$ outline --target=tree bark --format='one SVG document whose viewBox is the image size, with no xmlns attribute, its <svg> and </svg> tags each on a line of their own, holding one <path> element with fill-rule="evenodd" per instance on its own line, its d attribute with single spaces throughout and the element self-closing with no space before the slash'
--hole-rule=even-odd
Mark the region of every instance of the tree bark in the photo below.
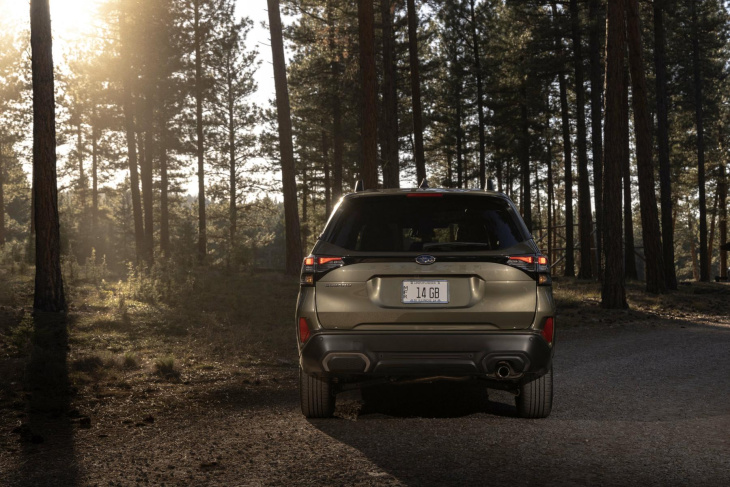
<svg viewBox="0 0 730 487">
<path fill-rule="evenodd" d="M 65 312 L 66 306 L 60 259 L 60 237 L 57 188 L 55 111 L 51 24 L 48 0 L 31 0 L 30 9 L 32 66 L 33 108 L 33 190 L 35 197 L 34 207 L 36 232 L 36 267 L 34 301 L 34 309 L 43 312 Z"/>
<path fill-rule="evenodd" d="M 375 34 L 373 0 L 358 0 L 358 6 L 360 53 L 360 63 L 361 83 L 363 95 L 361 136 L 363 151 L 363 165 L 361 170 L 365 188 L 374 189 L 378 187 L 377 156 L 377 79 L 375 57 Z"/>
<path fill-rule="evenodd" d="M 144 254 L 144 233 L 142 209 L 139 182 L 136 136 L 132 90 L 133 78 L 131 57 L 129 43 L 129 34 L 123 11 L 119 18 L 121 38 L 121 55 L 124 72 L 123 85 L 123 110 L 126 135 L 128 163 L 129 167 L 132 205 L 134 221 L 135 247 L 137 264 L 142 261 Z"/>
<path fill-rule="evenodd" d="M 395 41 L 393 31 L 393 18 L 396 2 L 392 0 L 381 0 L 382 33 L 383 39 L 383 84 L 382 88 L 383 94 L 383 125 L 381 129 L 383 145 L 382 149 L 383 169 L 383 188 L 400 188 L 398 134 L 397 75 L 395 60 Z"/>
<path fill-rule="evenodd" d="M 594 198 L 596 230 L 597 254 L 596 273 L 600 278 L 602 271 L 601 257 L 602 253 L 602 204 L 603 182 L 603 155 L 602 132 L 602 118 L 601 107 L 603 86 L 601 61 L 600 28 L 605 25 L 605 18 L 600 0 L 589 0 L 589 49 L 591 93 L 591 129 L 592 151 L 594 182 Z"/>
<path fill-rule="evenodd" d="M 418 21 L 415 6 L 415 0 L 407 0 L 408 30 L 409 55 L 412 98 L 414 150 L 414 156 L 416 168 L 417 184 L 426 178 L 425 160 L 423 140 L 423 128 L 421 98 L 420 87 L 420 73 L 418 53 L 417 27 Z"/>
<path fill-rule="evenodd" d="M 577 0 L 570 0 L 571 25 L 574 61 L 576 104 L 576 124 L 577 132 L 576 136 L 578 167 L 578 195 L 580 250 L 580 268 L 578 277 L 585 279 L 593 277 L 591 257 L 591 247 L 592 217 L 590 197 L 590 186 L 588 173 L 587 150 L 587 138 L 585 118 L 585 102 L 583 64 L 580 18 Z"/>
<path fill-rule="evenodd" d="M 673 209 L 671 185 L 670 152 L 668 136 L 668 103 L 665 46 L 664 11 L 665 0 L 654 0 L 653 4 L 654 26 L 654 59 L 656 79 L 657 131 L 657 139 L 661 196 L 661 215 L 662 247 L 666 284 L 668 289 L 677 290 L 677 280 L 675 267 L 674 234 L 672 219 Z"/>
<path fill-rule="evenodd" d="M 202 108 L 204 95 L 203 90 L 203 81 L 201 51 L 203 42 L 200 22 L 201 18 L 200 9 L 200 0 L 194 0 L 194 38 L 195 60 L 195 89 L 196 111 L 197 172 L 198 182 L 198 259 L 199 263 L 204 263 L 207 253 L 207 231 L 205 185 L 205 174 L 204 159 L 205 149 L 204 145 L 203 122 Z"/>
<path fill-rule="evenodd" d="M 624 5 L 624 0 L 614 0 L 607 4 L 607 22 L 605 108 L 604 139 L 604 188 L 603 199 L 604 221 L 604 249 L 606 261 L 602 291 L 602 307 L 612 309 L 623 309 L 627 307 L 624 278 L 621 233 L 621 172 L 623 138 L 622 133 L 622 96 L 624 81 L 624 55 L 626 47 L 626 35 Z"/>
<path fill-rule="evenodd" d="M 163 259 L 168 258 L 170 253 L 169 212 L 168 194 L 169 190 L 168 169 L 167 144 L 168 137 L 167 118 L 164 105 L 160 107 L 161 114 L 159 122 L 160 140 L 159 154 L 160 160 L 160 252 Z"/>
<path fill-rule="evenodd" d="M 648 108 L 648 100 L 641 41 L 639 13 L 637 0 L 625 0 L 627 20 L 629 64 L 632 86 L 632 101 L 634 116 L 634 129 L 636 144 L 636 154 L 639 184 L 639 192 L 641 208 L 642 234 L 646 267 L 646 290 L 651 293 L 663 293 L 667 291 L 662 252 L 661 235 L 659 226 L 652 155 L 652 143 L 651 120 Z"/>
<path fill-rule="evenodd" d="M 702 76 L 700 62 L 699 28 L 696 4 L 698 0 L 690 0 L 690 10 L 692 30 L 692 55 L 694 90 L 695 117 L 696 121 L 697 143 L 698 182 L 699 196 L 699 217 L 700 247 L 699 251 L 700 269 L 700 281 L 709 281 L 709 258 L 707 240 L 707 219 L 705 179 L 704 128 L 703 123 L 704 114 L 703 109 Z"/>
<path fill-rule="evenodd" d="M 289 275 L 295 275 L 299 273 L 302 260 L 302 253 L 298 210 L 290 109 L 281 22 L 279 7 L 279 0 L 267 0 L 272 51 L 276 96 L 277 114 L 282 172 L 282 181 L 284 201 L 287 255 L 286 256 L 286 270 Z"/>
<path fill-rule="evenodd" d="M 479 35 L 477 29 L 477 25 L 475 11 L 475 0 L 470 0 L 470 11 L 475 75 L 477 87 L 477 102 L 478 118 L 479 140 L 479 172 L 480 188 L 486 189 L 486 172 L 485 123 L 483 93 L 483 84 L 481 68 L 481 61 L 479 49 Z"/>
</svg>

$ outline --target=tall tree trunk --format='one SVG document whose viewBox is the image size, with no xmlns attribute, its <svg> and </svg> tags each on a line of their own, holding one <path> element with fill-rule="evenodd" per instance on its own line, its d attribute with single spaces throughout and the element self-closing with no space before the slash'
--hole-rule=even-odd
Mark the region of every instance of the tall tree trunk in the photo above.
<svg viewBox="0 0 730 487">
<path fill-rule="evenodd" d="M 715 224 L 718 211 L 719 192 L 716 189 L 714 201 L 710 214 L 710 227 L 708 245 L 708 251 L 710 264 L 710 268 L 712 265 L 712 260 L 714 252 L 714 241 L 716 225 Z"/>
<path fill-rule="evenodd" d="M 573 207 L 572 149 L 567 94 L 567 84 L 562 66 L 558 75 L 562 132 L 564 155 L 565 207 L 565 255 L 564 276 L 569 277 L 575 277 L 575 268 L 573 248 L 574 244 Z M 555 36 L 554 43 L 556 54 L 563 57 L 562 38 L 560 31 L 556 2 L 552 1 L 551 5 L 552 15 L 555 26 Z"/>
<path fill-rule="evenodd" d="M 701 57 L 699 41 L 699 30 L 696 0 L 690 0 L 690 4 L 692 32 L 692 55 L 694 90 L 694 96 L 697 142 L 698 183 L 699 195 L 699 217 L 700 247 L 699 251 L 700 267 L 700 281 L 709 281 L 709 258 L 707 240 L 707 211 L 706 206 L 704 136 L 703 120 L 704 116 L 703 107 L 702 78 L 700 61 Z"/>
<path fill-rule="evenodd" d="M 329 154 L 330 150 L 329 141 L 329 135 L 325 129 L 325 121 L 322 119 L 321 140 L 321 144 L 323 167 L 324 197 L 325 195 L 325 215 L 328 216 L 331 212 L 332 207 L 331 200 L 331 182 Z"/>
<path fill-rule="evenodd" d="M 344 138 L 342 132 L 342 120 L 340 90 L 340 75 L 341 65 L 340 63 L 341 51 L 336 47 L 334 9 L 333 0 L 328 0 L 326 5 L 327 13 L 327 18 L 329 27 L 328 34 L 328 44 L 331 61 L 331 82 L 333 137 L 333 167 L 332 200 L 336 203 L 340 198 L 343 192 L 343 166 Z"/>
<path fill-rule="evenodd" d="M 299 273 L 302 260 L 302 252 L 298 211 L 293 147 L 290 109 L 281 22 L 279 7 L 279 0 L 267 0 L 275 84 L 280 150 L 282 169 L 282 181 L 284 201 L 287 255 L 286 256 L 286 270 L 288 275 L 295 275 Z"/>
<path fill-rule="evenodd" d="M 392 0 L 381 0 L 381 8 L 383 47 L 383 83 L 382 87 L 383 95 L 383 125 L 381 129 L 382 144 L 383 174 L 383 188 L 400 188 L 398 134 L 397 75 L 395 60 L 395 40 L 393 32 L 393 18 L 396 2 Z"/>
<path fill-rule="evenodd" d="M 522 183 L 521 200 L 523 217 L 529 231 L 532 231 L 532 219 L 530 173 L 530 151 L 529 124 L 527 104 L 527 95 L 525 81 L 520 89 L 520 128 L 519 149 Z"/>
<path fill-rule="evenodd" d="M 591 93 L 591 132 L 594 181 L 594 198 L 596 230 L 597 256 L 596 273 L 600 278 L 602 271 L 601 259 L 602 253 L 602 227 L 603 162 L 602 125 L 602 117 L 601 108 L 603 85 L 601 59 L 601 45 L 600 40 L 601 27 L 605 27 L 605 17 L 600 0 L 589 0 L 589 49 Z"/>
<path fill-rule="evenodd" d="M 79 174 L 78 188 L 80 200 L 80 206 L 83 211 L 86 207 L 86 177 L 84 169 L 84 160 L 83 156 L 84 152 L 82 122 L 81 117 L 79 116 L 76 127 L 77 137 L 77 159 Z"/>
<path fill-rule="evenodd" d="M 407 0 L 408 30 L 409 55 L 410 67 L 410 76 L 412 96 L 414 155 L 416 168 L 417 184 L 426 178 L 425 160 L 423 140 L 423 128 L 420 85 L 420 73 L 418 51 L 417 26 L 418 22 L 415 5 L 415 0 Z"/>
<path fill-rule="evenodd" d="M 631 183 L 630 150 L 629 103 L 629 86 L 630 80 L 627 66 L 624 70 L 624 84 L 622 88 L 622 123 L 621 127 L 622 137 L 621 158 L 623 181 L 623 193 L 624 203 L 623 207 L 624 221 L 624 244 L 625 276 L 629 279 L 638 279 L 635 251 L 635 243 L 633 225 L 633 212 Z"/>
<path fill-rule="evenodd" d="M 722 249 L 723 246 L 727 244 L 727 234 L 728 212 L 727 208 L 728 198 L 728 183 L 727 179 L 726 158 L 722 159 L 719 170 L 720 169 L 718 189 L 720 214 L 719 219 L 719 243 L 721 248 L 720 252 L 720 276 L 725 279 L 728 279 L 727 266 L 727 251 Z"/>
<path fill-rule="evenodd" d="M 632 86 L 632 101 L 634 116 L 634 127 L 641 210 L 642 234 L 646 266 L 646 290 L 651 293 L 663 293 L 667 291 L 662 252 L 662 248 L 656 197 L 652 151 L 651 119 L 648 108 L 648 100 L 641 41 L 639 13 L 637 0 L 625 0 L 627 19 L 629 62 Z"/>
<path fill-rule="evenodd" d="M 60 259 L 60 237 L 57 188 L 55 111 L 51 24 L 48 0 L 30 0 L 33 104 L 33 190 L 35 197 L 34 207 L 36 232 L 36 267 L 34 301 L 34 309 L 44 312 L 64 312 L 66 306 Z"/>
<path fill-rule="evenodd" d="M 483 84 L 481 68 L 481 61 L 479 49 L 479 37 L 475 12 L 475 0 L 470 0 L 470 7 L 471 27 L 474 61 L 474 66 L 477 88 L 478 130 L 479 128 L 479 175 L 480 187 L 486 189 L 486 169 L 485 136 L 485 123 L 483 93 Z"/>
<path fill-rule="evenodd" d="M 203 81 L 201 52 L 203 41 L 200 22 L 200 0 L 194 0 L 194 31 L 195 65 L 195 84 L 196 118 L 197 161 L 198 191 L 198 262 L 204 263 L 207 253 L 207 231 L 205 185 L 205 175 L 204 158 L 205 150 L 204 145 L 203 122 L 202 110 L 204 93 L 203 92 Z"/>
<path fill-rule="evenodd" d="M 549 117 L 546 121 L 546 131 L 544 139 L 546 142 L 546 159 L 545 163 L 547 168 L 547 243 L 547 252 L 550 265 L 552 266 L 553 260 L 553 248 L 554 244 L 553 239 L 553 232 L 551 228 L 553 224 L 553 217 L 552 212 L 554 196 L 552 161 L 552 152 L 550 128 Z"/>
<path fill-rule="evenodd" d="M 602 307 L 611 309 L 616 308 L 622 309 L 627 307 L 624 278 L 621 233 L 621 172 L 623 146 L 622 121 L 622 97 L 624 81 L 624 57 L 626 46 L 626 37 L 624 0 L 615 0 L 608 3 L 607 10 L 606 74 L 604 140 L 604 188 L 603 199 L 604 221 L 604 250 L 606 259 L 602 295 Z"/>
<path fill-rule="evenodd" d="M 5 175 L 4 164 L 3 146 L 0 143 L 0 249 L 2 249 L 6 241 L 5 232 L 5 211 L 4 188 Z"/>
<path fill-rule="evenodd" d="M 578 277 L 583 279 L 593 277 L 591 263 L 591 243 L 592 221 L 587 156 L 587 138 L 585 118 L 585 102 L 582 47 L 580 17 L 577 0 L 570 0 L 570 7 L 572 38 L 574 58 L 577 133 L 576 137 L 578 166 L 578 195 L 580 250 L 581 262 Z"/>
<path fill-rule="evenodd" d="M 98 241 L 98 206 L 98 160 L 99 156 L 98 152 L 99 128 L 99 123 L 97 111 L 97 107 L 95 105 L 92 109 L 92 117 L 91 121 L 92 125 L 92 223 L 91 227 L 94 241 Z"/>
<path fill-rule="evenodd" d="M 132 63 L 130 51 L 130 36 L 123 13 L 120 13 L 121 52 L 122 62 L 124 71 L 123 80 L 123 109 L 126 137 L 128 162 L 130 177 L 130 188 L 134 221 L 135 245 L 136 259 L 138 264 L 144 257 L 144 230 L 139 180 L 135 123 L 132 90 L 134 76 L 132 72 Z"/>
<path fill-rule="evenodd" d="M 694 217 L 689 210 L 690 206 L 689 202 L 689 198 L 687 198 L 688 216 L 687 214 L 688 224 L 688 228 L 690 236 L 690 255 L 692 264 L 693 278 L 695 280 L 700 280 L 700 271 L 697 253 L 696 239 L 696 235 L 693 222 Z"/>
<path fill-rule="evenodd" d="M 457 175 L 457 188 L 463 188 L 464 182 L 464 168 L 463 147 L 462 114 L 461 91 L 461 83 L 459 86 L 456 98 L 456 122 L 457 126 L 456 135 L 456 153 Z"/>
<path fill-rule="evenodd" d="M 145 102 L 144 112 L 143 116 L 145 129 L 144 136 L 144 150 L 141 154 L 140 162 L 142 190 L 142 199 L 144 219 L 144 237 L 145 259 L 150 268 L 154 262 L 154 249 L 153 245 L 154 235 L 153 194 L 153 170 L 154 140 L 153 125 L 152 121 L 154 100 L 152 95 L 153 91 L 151 89 Z"/>
<path fill-rule="evenodd" d="M 665 50 L 664 10 L 665 0 L 654 0 L 653 4 L 654 26 L 654 59 L 656 78 L 657 132 L 657 139 L 661 196 L 661 221 L 663 260 L 664 264 L 666 284 L 668 289 L 677 289 L 677 280 L 675 266 L 674 241 L 674 233 L 672 221 L 673 208 L 671 185 L 670 152 L 668 137 L 668 104 Z"/>
<path fill-rule="evenodd" d="M 168 171 L 167 140 L 168 134 L 166 108 L 163 103 L 160 107 L 159 129 L 160 133 L 159 149 L 160 165 L 160 252 L 163 259 L 168 258 L 170 253 L 169 212 L 169 207 L 168 196 L 169 188 Z"/>
<path fill-rule="evenodd" d="M 558 74 L 559 82 L 562 126 L 562 133 L 564 153 L 565 215 L 565 270 L 564 275 L 568 277 L 575 277 L 574 248 L 573 191 L 572 164 L 572 145 L 570 131 L 570 126 L 568 108 L 567 93 L 565 76 L 562 72 Z"/>
<path fill-rule="evenodd" d="M 360 52 L 360 63 L 361 83 L 363 95 L 361 136 L 363 151 L 363 165 L 361 170 L 365 188 L 376 189 L 378 184 L 377 161 L 377 79 L 375 57 L 375 34 L 373 0 L 358 0 L 358 7 Z"/>
<path fill-rule="evenodd" d="M 236 154 L 237 150 L 235 132 L 235 100 L 233 83 L 234 81 L 234 71 L 232 63 L 232 53 L 229 49 L 226 56 L 226 62 L 227 104 L 228 145 L 229 195 L 229 237 L 230 253 L 232 254 L 236 239 L 237 227 L 237 199 Z"/>
</svg>

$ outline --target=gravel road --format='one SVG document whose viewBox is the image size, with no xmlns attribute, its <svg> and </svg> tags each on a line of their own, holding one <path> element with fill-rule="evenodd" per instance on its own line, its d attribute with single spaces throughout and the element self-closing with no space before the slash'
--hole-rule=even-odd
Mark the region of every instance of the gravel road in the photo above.
<svg viewBox="0 0 730 487">
<path fill-rule="evenodd" d="M 454 383 L 382 390 L 375 404 L 361 401 L 358 391 L 338 397 L 337 419 L 308 421 L 299 414 L 295 368 L 263 369 L 261 384 L 228 383 L 212 391 L 181 393 L 177 401 L 129 404 L 128 417 L 139 416 L 140 424 L 129 424 L 100 408 L 92 418 L 92 428 L 47 433 L 43 445 L 27 445 L 4 460 L 11 474 L 0 476 L 0 484 L 21 485 L 128 485 L 140 483 L 175 485 L 675 485 L 730 486 L 730 324 L 648 321 L 609 326 L 592 325 L 559 332 L 555 362 L 555 401 L 552 415 L 546 420 L 523 420 L 516 418 L 511 394 L 491 390 L 489 398 L 471 385 Z"/>
</svg>

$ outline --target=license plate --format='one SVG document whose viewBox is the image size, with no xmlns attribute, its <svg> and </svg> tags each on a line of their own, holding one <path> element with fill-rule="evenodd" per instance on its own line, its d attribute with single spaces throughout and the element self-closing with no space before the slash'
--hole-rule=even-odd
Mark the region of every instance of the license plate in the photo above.
<svg viewBox="0 0 730 487">
<path fill-rule="evenodd" d="M 425 303 L 446 304 L 449 302 L 448 280 L 404 280 L 402 283 L 402 303 L 407 304 Z"/>
</svg>

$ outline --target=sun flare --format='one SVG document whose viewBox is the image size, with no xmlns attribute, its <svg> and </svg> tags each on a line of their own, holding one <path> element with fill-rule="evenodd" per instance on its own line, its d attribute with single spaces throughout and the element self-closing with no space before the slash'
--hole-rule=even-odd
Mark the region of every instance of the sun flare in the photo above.
<svg viewBox="0 0 730 487">
<path fill-rule="evenodd" d="M 71 40 L 87 32 L 100 0 L 50 0 L 51 20 L 54 39 L 63 42 Z M 0 0 L 0 11 L 5 20 L 19 26 L 29 24 L 29 0 Z"/>
</svg>

